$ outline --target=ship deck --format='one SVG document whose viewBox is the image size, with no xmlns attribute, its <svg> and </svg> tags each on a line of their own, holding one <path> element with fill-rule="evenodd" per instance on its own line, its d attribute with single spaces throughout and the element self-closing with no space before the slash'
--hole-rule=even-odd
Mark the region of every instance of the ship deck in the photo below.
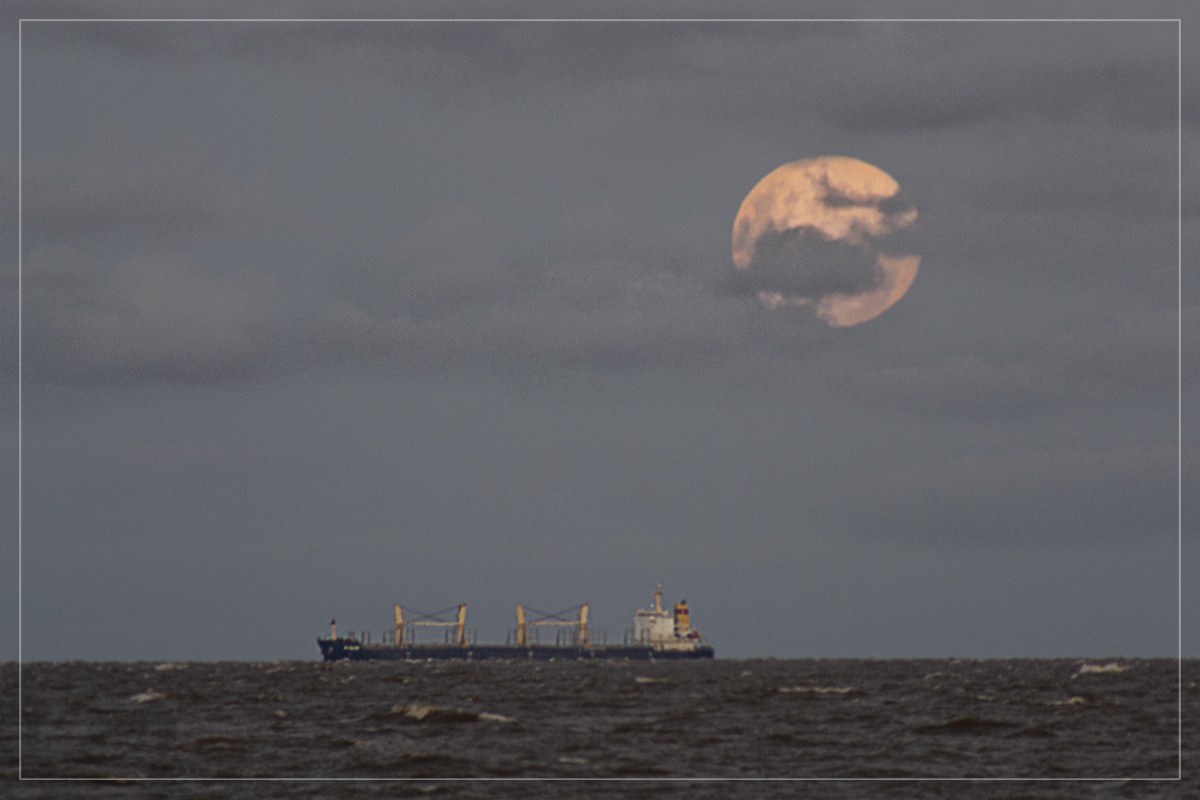
<svg viewBox="0 0 1200 800">
<path fill-rule="evenodd" d="M 692 649 L 659 649 L 648 646 L 624 645 L 570 646 L 534 645 L 527 647 L 507 645 L 469 645 L 465 646 L 424 644 L 405 645 L 365 643 L 352 639 L 317 639 L 324 661 L 383 661 L 463 660 L 475 661 L 490 660 L 592 660 L 615 659 L 644 660 L 684 660 L 713 658 L 713 649 L 705 644 Z"/>
</svg>

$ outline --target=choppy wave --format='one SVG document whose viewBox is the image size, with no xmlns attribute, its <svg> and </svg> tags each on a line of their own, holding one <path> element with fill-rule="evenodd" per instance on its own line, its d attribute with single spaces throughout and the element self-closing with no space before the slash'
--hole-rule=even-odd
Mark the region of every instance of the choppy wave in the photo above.
<svg viewBox="0 0 1200 800">
<path fill-rule="evenodd" d="M 1009 721 L 985 718 L 968 715 L 959 715 L 944 722 L 921 725 L 914 729 L 919 733 L 976 734 L 1011 727 L 1015 724 Z"/>
<path fill-rule="evenodd" d="M 154 664 L 26 664 L 22 687 L 23 774 L 27 777 L 98 778 L 245 777 L 431 779 L 554 777 L 570 778 L 875 777 L 1142 777 L 1171 774 L 1177 767 L 1178 664 L 1168 660 L 838 661 L 812 659 L 696 662 L 426 663 L 192 663 L 161 670 Z M 476 798 L 495 796 L 494 786 L 434 783 L 429 793 Z M 930 783 L 903 789 L 904 796 L 958 798 L 962 786 Z M 725 797 L 729 785 L 666 786 L 676 796 Z M 253 792 L 231 787 L 237 797 L 294 797 L 295 783 Z M 748 797 L 789 797 L 797 787 L 780 785 L 733 792 Z M 16 667 L 0 665 L 0 696 L 16 697 Z M 0 741 L 16 743 L 15 716 L 0 713 Z M 1030 798 L 1057 798 L 1061 785 L 1021 786 Z M 626 796 L 625 786 L 582 786 L 585 795 Z M 1200 665 L 1187 662 L 1184 687 L 1198 685 Z M 352 796 L 390 796 L 393 786 L 379 785 Z M 15 762 L 0 755 L 0 778 L 15 776 Z M 96 797 L 95 787 L 81 782 L 78 797 Z M 574 797 L 574 784 L 554 787 L 558 796 Z M 1188 689 L 1187 702 L 1200 702 L 1200 693 Z"/>
</svg>

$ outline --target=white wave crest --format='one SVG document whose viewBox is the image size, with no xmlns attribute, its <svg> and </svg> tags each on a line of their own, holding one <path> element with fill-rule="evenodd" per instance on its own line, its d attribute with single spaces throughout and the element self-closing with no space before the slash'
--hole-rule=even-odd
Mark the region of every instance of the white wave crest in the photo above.
<svg viewBox="0 0 1200 800">
<path fill-rule="evenodd" d="M 130 702 L 145 703 L 164 699 L 168 696 L 163 693 L 151 690 L 134 695 L 129 698 Z"/>
<path fill-rule="evenodd" d="M 1130 666 L 1115 662 L 1100 664 L 1081 664 L 1077 674 L 1119 673 L 1126 672 Z"/>
<path fill-rule="evenodd" d="M 503 723 L 514 723 L 515 719 L 504 715 L 486 712 L 477 712 L 466 709 L 423 703 L 410 703 L 394 706 L 391 711 L 418 721 L 435 720 L 456 722 L 471 721 L 479 721 Z"/>
<path fill-rule="evenodd" d="M 858 690 L 854 687 L 821 687 L 799 686 L 783 687 L 778 689 L 779 693 L 792 694 L 790 693 L 801 694 L 849 694 Z"/>
</svg>

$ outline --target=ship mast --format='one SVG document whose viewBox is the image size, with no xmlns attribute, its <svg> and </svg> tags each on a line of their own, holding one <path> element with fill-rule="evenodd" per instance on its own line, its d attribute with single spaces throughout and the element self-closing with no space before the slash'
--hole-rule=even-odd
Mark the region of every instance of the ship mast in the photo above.
<svg viewBox="0 0 1200 800">
<path fill-rule="evenodd" d="M 521 647 L 528 647 L 528 642 L 527 638 L 525 612 L 523 604 L 516 604 L 517 630 L 517 644 Z"/>
<path fill-rule="evenodd" d="M 467 605 L 465 603 L 458 606 L 457 621 L 457 632 L 456 643 L 461 647 L 466 647 L 467 645 L 465 629 Z"/>
</svg>

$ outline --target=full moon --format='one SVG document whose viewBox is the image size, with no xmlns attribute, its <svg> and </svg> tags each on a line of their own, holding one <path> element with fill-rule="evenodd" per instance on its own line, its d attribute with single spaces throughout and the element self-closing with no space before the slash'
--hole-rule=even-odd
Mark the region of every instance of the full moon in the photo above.
<svg viewBox="0 0 1200 800">
<path fill-rule="evenodd" d="M 849 157 L 828 156 L 792 161 L 777 168 L 760 180 L 743 200 L 733 224 L 732 257 L 739 285 L 753 293 L 768 310 L 788 306 L 807 306 L 830 327 L 849 327 L 876 318 L 903 297 L 915 280 L 920 260 L 913 237 L 917 213 L 893 177 L 871 164 Z"/>
</svg>

